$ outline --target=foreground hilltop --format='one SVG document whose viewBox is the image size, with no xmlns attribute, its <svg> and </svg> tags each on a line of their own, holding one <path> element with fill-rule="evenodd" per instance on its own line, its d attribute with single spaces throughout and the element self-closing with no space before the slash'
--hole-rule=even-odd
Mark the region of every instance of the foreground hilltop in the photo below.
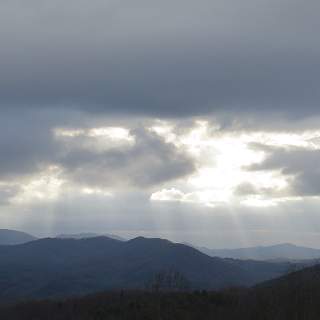
<svg viewBox="0 0 320 320">
<path fill-rule="evenodd" d="M 318 320 L 320 316 L 320 265 L 296 272 L 275 280 L 270 281 L 249 289 L 230 289 L 217 292 L 211 291 L 174 292 L 120 291 L 108 292 L 81 298 L 74 298 L 63 301 L 48 301 L 32 302 L 10 307 L 0 308 L 0 312 L 4 319 L 19 320 L 47 319 L 54 320 L 94 320 L 98 319 L 129 320 L 138 320 L 142 319 L 151 320 L 157 319 L 170 320 L 200 319 L 205 320 L 243 320 Z"/>
</svg>

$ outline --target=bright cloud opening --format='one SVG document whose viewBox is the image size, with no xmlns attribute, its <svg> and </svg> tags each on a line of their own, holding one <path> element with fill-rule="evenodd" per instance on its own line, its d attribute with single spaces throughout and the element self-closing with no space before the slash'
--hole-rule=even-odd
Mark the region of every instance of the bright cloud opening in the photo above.
<svg viewBox="0 0 320 320">
<path fill-rule="evenodd" d="M 150 129 L 162 136 L 169 142 L 173 143 L 179 148 L 190 154 L 194 159 L 197 166 L 196 172 L 185 181 L 177 184 L 172 184 L 168 188 L 152 194 L 151 199 L 161 201 L 192 201 L 208 205 L 212 205 L 223 202 L 228 203 L 238 200 L 241 204 L 253 206 L 276 206 L 280 202 L 291 201 L 293 197 L 288 197 L 286 193 L 290 188 L 290 179 L 279 170 L 257 171 L 246 170 L 249 166 L 263 162 L 267 156 L 266 151 L 251 146 L 255 144 L 287 148 L 304 148 L 310 150 L 316 150 L 320 148 L 320 132 L 315 130 L 300 133 L 254 132 L 235 133 L 231 132 L 220 132 L 218 126 L 212 126 L 206 121 L 197 121 L 194 127 L 185 133 L 179 134 L 172 123 L 160 122 Z M 249 197 L 237 193 L 238 187 L 244 184 L 249 184 L 263 194 L 259 196 L 253 195 Z M 302 200 L 298 196 L 295 200 Z M 186 192 L 178 190 L 187 190 Z"/>
<path fill-rule="evenodd" d="M 57 199 L 63 191 L 64 180 L 60 178 L 60 169 L 54 166 L 49 167 L 49 168 L 30 178 L 30 180 L 24 182 L 21 186 L 21 191 L 14 197 L 11 200 L 12 203 L 20 204 L 29 203 L 33 203 L 39 201 L 52 201 Z"/>
</svg>

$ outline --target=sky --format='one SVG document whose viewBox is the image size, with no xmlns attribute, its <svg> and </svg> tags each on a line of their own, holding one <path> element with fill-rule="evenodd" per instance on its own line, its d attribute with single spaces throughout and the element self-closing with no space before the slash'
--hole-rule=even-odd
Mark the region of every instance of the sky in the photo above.
<svg viewBox="0 0 320 320">
<path fill-rule="evenodd" d="M 318 39 L 320 3 L 315 0 L 198 0 L 129 1 L 97 0 L 40 1 L 2 0 L 0 7 L 0 227 L 26 231 L 39 236 L 83 232 L 112 233 L 129 238 L 137 236 L 159 237 L 216 248 L 264 245 L 287 242 L 320 248 L 320 107 L 320 43 Z"/>
</svg>

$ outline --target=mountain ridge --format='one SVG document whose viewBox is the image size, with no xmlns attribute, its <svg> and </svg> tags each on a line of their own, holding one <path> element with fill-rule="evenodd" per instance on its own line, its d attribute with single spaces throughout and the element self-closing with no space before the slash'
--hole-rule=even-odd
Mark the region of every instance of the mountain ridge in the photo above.
<svg viewBox="0 0 320 320">
<path fill-rule="evenodd" d="M 231 286 L 247 286 L 282 275 L 288 268 L 288 264 L 240 261 L 210 257 L 191 247 L 163 239 L 138 237 L 125 242 L 105 237 L 98 237 L 85 239 L 68 239 L 46 238 L 14 246 L 0 246 L 0 300 L 12 300 L 66 296 L 91 293 L 111 289 L 143 289 L 150 285 L 157 274 L 171 270 L 181 273 L 191 284 L 193 288 L 204 289 L 216 289 Z"/>
<path fill-rule="evenodd" d="M 5 229 L 0 229 L 0 245 L 16 245 L 21 244 L 32 241 L 36 240 L 38 239 L 34 236 L 25 232 L 15 230 Z"/>
<path fill-rule="evenodd" d="M 116 240 L 125 241 L 126 239 L 117 235 L 105 233 L 102 234 L 89 232 L 85 232 L 83 233 L 65 234 L 60 234 L 54 237 L 58 238 L 67 239 L 67 238 L 76 239 L 82 239 L 99 237 L 103 236 L 111 238 Z"/>
<path fill-rule="evenodd" d="M 279 259 L 286 260 L 297 260 L 320 259 L 320 249 L 311 248 L 297 245 L 289 243 L 281 243 L 276 245 L 264 246 L 260 246 L 240 248 L 230 249 L 209 249 L 205 247 L 198 247 L 199 250 L 206 254 L 223 258 L 245 259 L 262 260 L 275 260 Z"/>
</svg>

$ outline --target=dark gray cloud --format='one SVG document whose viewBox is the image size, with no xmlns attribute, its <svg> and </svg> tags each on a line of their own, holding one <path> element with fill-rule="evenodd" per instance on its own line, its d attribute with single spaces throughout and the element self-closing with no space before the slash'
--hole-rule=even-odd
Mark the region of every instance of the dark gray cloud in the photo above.
<svg viewBox="0 0 320 320">
<path fill-rule="evenodd" d="M 252 165 L 249 169 L 257 171 L 262 170 L 278 170 L 285 176 L 286 176 L 290 184 L 290 188 L 289 193 L 300 196 L 320 196 L 320 170 L 317 165 L 320 161 L 320 150 L 313 150 L 295 147 L 291 148 L 287 148 L 264 146 L 255 146 L 265 150 L 268 154 L 265 160 L 261 163 Z"/>
<path fill-rule="evenodd" d="M 71 150 L 57 159 L 57 163 L 64 169 L 66 177 L 75 182 L 80 183 L 86 186 L 115 188 L 122 187 L 139 187 L 143 188 L 155 186 L 166 182 L 172 180 L 184 177 L 193 173 L 195 166 L 192 159 L 176 148 L 173 144 L 167 143 L 157 135 L 142 129 L 135 129 L 130 132 L 135 139 L 135 143 L 131 146 L 119 147 L 104 151 L 87 150 L 80 148 Z"/>
<path fill-rule="evenodd" d="M 33 107 L 19 109 L 11 108 L 0 109 L 0 180 L 32 174 L 44 168 L 55 161 L 56 156 L 61 152 L 61 144 L 55 138 L 53 131 L 56 127 L 72 126 L 86 126 L 86 122 L 91 122 L 80 113 L 74 111 L 62 110 L 47 108 L 38 109 Z"/>
<path fill-rule="evenodd" d="M 194 161 L 173 145 L 165 142 L 164 139 L 153 133 L 146 131 L 142 126 L 138 129 L 132 129 L 131 134 L 135 140 L 134 144 L 116 145 L 111 143 L 107 150 L 102 150 L 92 147 L 97 143 L 96 138 L 83 136 L 65 140 L 56 138 L 54 131 L 57 128 L 73 125 L 74 128 L 85 128 L 93 123 L 97 124 L 94 119 L 89 119 L 74 112 L 59 112 L 49 109 L 40 111 L 34 109 L 30 110 L 23 110 L 17 115 L 13 109 L 3 113 L 0 122 L 0 181 L 14 181 L 41 172 L 51 165 L 58 165 L 63 171 L 63 176 L 71 182 L 86 186 L 101 187 L 138 187 L 145 188 L 153 186 L 191 174 L 194 170 Z"/>
<path fill-rule="evenodd" d="M 0 124 L 0 150 L 1 154 L 0 161 L 0 179 L 12 178 L 16 176 L 31 174 L 39 170 L 49 162 L 57 147 L 53 141 L 51 129 L 54 122 L 52 113 L 45 115 L 41 112 L 21 109 L 18 114 L 14 110 L 1 111 Z"/>
<path fill-rule="evenodd" d="M 0 35 L 1 45 L 0 68 L 0 100 L 2 108 L 8 105 L 21 108 L 36 105 L 40 108 L 44 105 L 63 108 L 78 108 L 91 112 L 101 112 L 113 114 L 173 117 L 208 114 L 212 112 L 223 113 L 283 113 L 287 116 L 298 117 L 318 114 L 320 72 L 319 67 L 320 45 L 315 31 L 319 28 L 318 14 L 320 7 L 319 1 L 280 0 L 244 1 L 227 0 L 210 1 L 206 0 L 196 1 L 166 0 L 159 2 L 140 0 L 134 3 L 127 1 L 54 1 L 32 1 L 27 4 L 19 0 L 0 2 Z"/>
</svg>

